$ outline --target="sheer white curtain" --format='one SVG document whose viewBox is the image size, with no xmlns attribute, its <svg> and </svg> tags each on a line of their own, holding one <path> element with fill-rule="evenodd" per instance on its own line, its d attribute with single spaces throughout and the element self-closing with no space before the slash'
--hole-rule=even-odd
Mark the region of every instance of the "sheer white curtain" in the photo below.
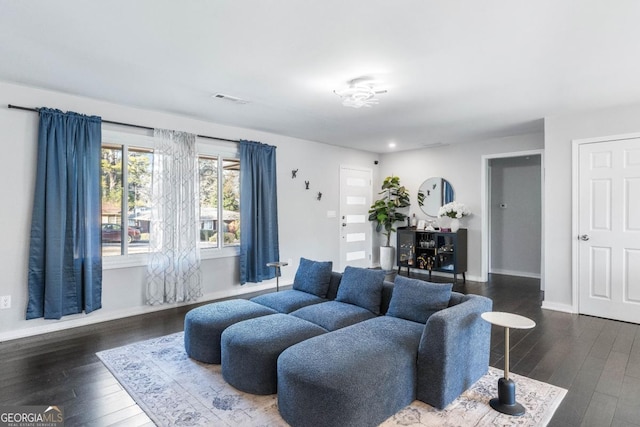
<svg viewBox="0 0 640 427">
<path fill-rule="evenodd" d="M 198 163 L 194 134 L 160 129 L 154 129 L 154 135 L 159 141 L 159 146 L 154 150 L 152 196 L 152 211 L 150 237 L 150 258 L 148 266 L 147 293 L 147 303 L 153 305 L 195 300 L 202 295 L 200 268 L 198 213 Z"/>
</svg>

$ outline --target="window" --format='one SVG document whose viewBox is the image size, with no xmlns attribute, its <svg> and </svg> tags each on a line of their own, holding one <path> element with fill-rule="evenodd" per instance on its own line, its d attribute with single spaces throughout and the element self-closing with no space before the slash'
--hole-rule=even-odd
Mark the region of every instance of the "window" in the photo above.
<svg viewBox="0 0 640 427">
<path fill-rule="evenodd" d="M 238 159 L 231 159 L 202 155 L 199 157 L 200 225 L 200 249 L 234 246 L 238 246 L 240 242 L 239 179 L 239 171 L 240 165 Z"/>
<path fill-rule="evenodd" d="M 116 256 L 129 254 L 148 253 L 149 248 L 150 210 L 151 202 L 150 198 L 153 158 L 153 151 L 148 148 L 112 144 L 103 142 L 101 168 L 102 172 L 102 242 L 103 256 Z M 122 159 L 127 159 L 125 168 L 125 163 Z"/>
<path fill-rule="evenodd" d="M 144 136 L 103 130 L 102 157 L 102 240 L 103 256 L 111 259 L 140 256 L 149 252 L 149 245 L 152 201 L 151 196 L 154 138 L 149 136 Z M 240 165 L 235 145 L 219 146 L 198 142 L 199 188 L 199 214 L 200 230 L 199 243 L 204 258 L 215 255 L 225 248 L 237 248 L 231 253 L 236 254 L 240 243 L 239 177 Z M 144 258 L 140 258 L 139 265 Z"/>
</svg>

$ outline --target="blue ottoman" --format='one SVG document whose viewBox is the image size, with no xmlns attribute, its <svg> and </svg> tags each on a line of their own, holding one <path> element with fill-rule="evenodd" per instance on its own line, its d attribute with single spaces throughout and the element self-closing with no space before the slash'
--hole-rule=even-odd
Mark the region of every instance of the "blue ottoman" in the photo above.
<svg viewBox="0 0 640 427">
<path fill-rule="evenodd" d="M 220 364 L 220 341 L 222 333 L 227 327 L 241 321 L 271 314 L 277 313 L 276 311 L 253 302 L 242 299 L 237 299 L 213 303 L 190 310 L 185 316 L 184 335 L 185 350 L 188 356 L 194 359 L 205 363 Z"/>
<path fill-rule="evenodd" d="M 425 326 L 419 323 L 388 316 L 381 316 L 304 341 L 283 351 L 278 360 L 278 409 L 284 420 L 292 426 L 301 427 L 332 427 L 337 426 L 364 427 L 377 426 L 416 399 L 416 360 L 421 337 Z"/>
<path fill-rule="evenodd" d="M 277 361 L 280 354 L 289 347 L 300 342 L 327 332 L 324 328 L 302 319 L 285 314 L 275 314 L 247 320 L 231 326 L 222 333 L 221 344 L 222 372 L 223 378 L 230 384 L 241 391 L 262 395 L 273 394 L 277 392 Z"/>
</svg>

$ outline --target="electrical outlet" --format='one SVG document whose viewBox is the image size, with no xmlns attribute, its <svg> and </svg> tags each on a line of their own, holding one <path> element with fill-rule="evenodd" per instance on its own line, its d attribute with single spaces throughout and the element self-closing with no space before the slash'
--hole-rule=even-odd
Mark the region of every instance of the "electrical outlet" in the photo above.
<svg viewBox="0 0 640 427">
<path fill-rule="evenodd" d="M 0 296 L 0 309 L 9 309 L 11 306 L 11 296 L 9 295 L 5 296 Z"/>
</svg>

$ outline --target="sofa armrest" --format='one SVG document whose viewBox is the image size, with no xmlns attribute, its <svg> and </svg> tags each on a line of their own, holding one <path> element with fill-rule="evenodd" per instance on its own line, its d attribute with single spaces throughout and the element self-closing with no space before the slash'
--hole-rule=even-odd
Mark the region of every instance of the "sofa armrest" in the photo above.
<svg viewBox="0 0 640 427">
<path fill-rule="evenodd" d="M 418 364 L 417 399 L 439 408 L 443 408 L 456 398 L 487 372 L 489 364 L 491 325 L 480 317 L 481 313 L 492 310 L 492 300 L 478 295 L 466 295 L 461 303 L 437 312 L 428 319 L 423 332 L 418 352 Z"/>
</svg>

